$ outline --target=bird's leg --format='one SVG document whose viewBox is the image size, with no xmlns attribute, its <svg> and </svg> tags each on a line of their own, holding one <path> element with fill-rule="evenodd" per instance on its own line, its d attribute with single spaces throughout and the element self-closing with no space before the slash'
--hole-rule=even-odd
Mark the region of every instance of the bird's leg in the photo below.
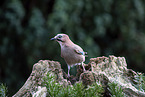
<svg viewBox="0 0 145 97">
<path fill-rule="evenodd" d="M 84 66 L 82 61 L 83 72 L 84 71 L 86 71 Z"/>
<path fill-rule="evenodd" d="M 70 66 L 68 65 L 67 64 L 68 68 L 68 77 L 70 77 L 69 70 L 70 72 Z"/>
</svg>

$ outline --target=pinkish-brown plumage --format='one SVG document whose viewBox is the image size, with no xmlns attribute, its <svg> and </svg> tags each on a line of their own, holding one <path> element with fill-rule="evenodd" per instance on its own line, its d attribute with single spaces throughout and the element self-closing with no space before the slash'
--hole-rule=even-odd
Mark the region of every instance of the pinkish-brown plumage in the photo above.
<svg viewBox="0 0 145 97">
<path fill-rule="evenodd" d="M 71 76 L 69 74 L 70 66 L 72 66 L 76 64 L 82 63 L 82 65 L 85 72 L 85 69 L 83 65 L 83 63 L 85 60 L 85 53 L 81 47 L 75 44 L 69 39 L 68 35 L 64 34 L 58 34 L 53 38 L 50 40 L 55 40 L 60 44 L 61 48 L 61 57 L 64 58 L 64 59 L 68 66 L 68 76 Z"/>
</svg>

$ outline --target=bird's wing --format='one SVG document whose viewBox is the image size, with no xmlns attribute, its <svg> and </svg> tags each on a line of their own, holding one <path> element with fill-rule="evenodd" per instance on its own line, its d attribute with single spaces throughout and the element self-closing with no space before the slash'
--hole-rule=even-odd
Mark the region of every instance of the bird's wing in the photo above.
<svg viewBox="0 0 145 97">
<path fill-rule="evenodd" d="M 82 48 L 77 45 L 75 45 L 74 48 L 74 50 L 77 54 L 86 56 L 87 52 L 84 52 Z"/>
</svg>

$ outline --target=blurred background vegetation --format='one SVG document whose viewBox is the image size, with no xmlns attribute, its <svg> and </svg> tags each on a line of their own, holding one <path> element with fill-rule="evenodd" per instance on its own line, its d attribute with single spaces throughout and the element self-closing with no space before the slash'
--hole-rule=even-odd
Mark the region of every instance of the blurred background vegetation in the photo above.
<svg viewBox="0 0 145 97">
<path fill-rule="evenodd" d="M 145 54 L 145 0 L 3 0 L 0 4 L 0 82 L 5 83 L 8 87 L 8 95 L 10 96 L 14 94 L 24 83 L 29 76 L 31 72 L 34 63 L 36 63 L 40 60 L 53 60 L 58 61 L 62 64 L 62 68 L 66 71 L 67 67 L 64 61 L 60 56 L 60 49 L 59 44 L 49 40 L 54 36 L 59 33 L 64 33 L 68 34 L 73 42 L 79 44 L 84 50 L 88 52 L 88 56 L 85 63 L 88 63 L 90 58 L 93 57 L 113 55 L 118 56 L 123 56 L 127 59 L 128 68 L 141 72 L 145 72 L 144 64 Z"/>
</svg>

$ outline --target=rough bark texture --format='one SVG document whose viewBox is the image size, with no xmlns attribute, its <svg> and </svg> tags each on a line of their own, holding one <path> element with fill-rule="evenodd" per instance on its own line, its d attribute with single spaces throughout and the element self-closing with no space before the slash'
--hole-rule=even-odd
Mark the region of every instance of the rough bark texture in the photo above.
<svg viewBox="0 0 145 97">
<path fill-rule="evenodd" d="M 63 74 L 60 63 L 55 61 L 44 60 L 40 60 L 38 63 L 34 64 L 32 72 L 30 75 L 30 76 L 22 87 L 13 97 L 30 97 L 38 91 L 36 90 L 40 90 L 39 89 L 38 87 L 42 85 L 41 84 L 43 81 L 44 76 L 46 76 L 47 72 L 55 73 L 57 76 L 58 74 L 57 78 L 58 76 L 58 81 L 62 84 L 67 85 L 70 83 L 65 79 L 63 78 Z"/>
<path fill-rule="evenodd" d="M 132 84 L 133 82 L 134 84 L 134 77 L 138 74 L 134 71 L 130 69 L 127 69 L 127 66 L 126 61 L 124 57 L 118 57 L 112 56 L 106 57 L 102 56 L 104 57 L 91 58 L 89 63 L 84 65 L 87 71 L 83 72 L 82 66 L 81 65 L 77 67 L 77 73 L 75 77 L 73 76 L 72 76 L 68 78 L 67 77 L 66 73 L 61 69 L 61 66 L 59 62 L 46 60 L 40 60 L 38 63 L 34 64 L 32 72 L 30 76 L 22 87 L 13 97 L 27 97 L 32 96 L 39 97 L 41 96 L 39 95 L 44 95 L 40 97 L 46 97 L 47 91 L 45 87 L 40 87 L 43 80 L 44 76 L 46 76 L 47 72 L 56 74 L 58 82 L 65 86 L 73 84 L 76 82 L 78 82 L 83 81 L 81 82 L 85 85 L 90 85 L 95 82 L 101 82 L 104 87 L 105 91 L 109 83 L 115 82 L 116 83 L 122 88 L 124 92 L 127 96 L 136 97 L 145 97 L 145 93 L 137 90 Z"/>
</svg>

